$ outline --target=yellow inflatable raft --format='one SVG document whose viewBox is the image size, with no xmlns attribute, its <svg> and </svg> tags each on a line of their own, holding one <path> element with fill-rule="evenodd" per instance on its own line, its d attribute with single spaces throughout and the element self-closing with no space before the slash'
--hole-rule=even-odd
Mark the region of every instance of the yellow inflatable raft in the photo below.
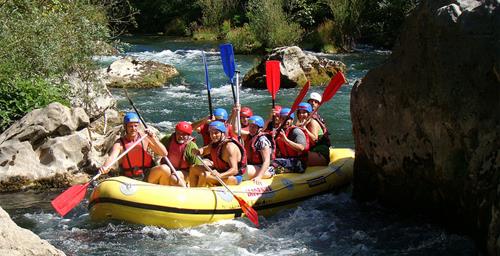
<svg viewBox="0 0 500 256">
<path fill-rule="evenodd" d="M 242 216 L 242 211 L 239 204 L 229 192 L 223 187 L 208 187 L 186 188 L 151 184 L 124 177 L 114 177 L 102 181 L 94 190 L 90 198 L 89 209 L 91 219 L 95 221 L 104 221 L 112 219 L 147 225 L 162 226 L 168 228 L 175 228 L 195 226 L 220 220 L 237 218 Z M 309 167 L 303 174 L 290 173 L 277 175 L 270 179 L 264 179 L 260 185 L 256 184 L 252 181 L 245 181 L 238 185 L 228 187 L 235 193 L 249 204 L 261 215 L 268 216 L 284 208 L 291 207 L 306 199 L 335 189 L 339 189 L 349 184 L 352 178 L 354 152 L 350 149 L 330 149 L 331 161 L 328 166 Z"/>
</svg>

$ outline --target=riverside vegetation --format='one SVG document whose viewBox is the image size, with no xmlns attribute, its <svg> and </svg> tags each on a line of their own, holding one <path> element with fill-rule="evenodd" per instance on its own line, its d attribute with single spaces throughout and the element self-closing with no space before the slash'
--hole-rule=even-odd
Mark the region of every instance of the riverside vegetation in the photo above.
<svg viewBox="0 0 500 256">
<path fill-rule="evenodd" d="M 0 105 L 0 132 L 4 130 L 14 121 L 20 118 L 33 109 L 43 107 L 55 101 L 68 105 L 72 96 L 66 78 L 68 74 L 78 74 L 85 82 L 94 79 L 91 72 L 97 68 L 91 57 L 103 52 L 103 46 L 115 42 L 116 36 L 126 32 L 135 33 L 163 33 L 167 35 L 190 36 L 194 39 L 225 40 L 233 43 L 236 51 L 241 53 L 263 51 L 282 46 L 298 44 L 308 49 L 331 52 L 351 50 L 356 41 L 388 46 L 393 43 L 404 15 L 419 1 L 387 0 L 370 1 L 366 0 L 268 0 L 219 0 L 165 1 L 111 0 L 99 1 L 15 0 L 7 0 L 0 3 Z"/>
</svg>

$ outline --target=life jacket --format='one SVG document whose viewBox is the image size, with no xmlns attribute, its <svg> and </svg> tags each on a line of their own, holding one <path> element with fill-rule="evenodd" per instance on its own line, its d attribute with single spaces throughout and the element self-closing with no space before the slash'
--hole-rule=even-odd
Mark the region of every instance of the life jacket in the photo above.
<svg viewBox="0 0 500 256">
<path fill-rule="evenodd" d="M 202 135 L 204 145 L 207 145 L 211 143 L 211 140 L 209 130 L 209 126 L 208 124 L 204 124 L 201 129 L 200 131 L 201 137 Z M 228 123 L 224 123 L 227 131 L 228 131 L 227 133 L 229 137 L 237 139 L 237 135 L 234 133 L 232 129 L 233 129 L 232 125 Z"/>
<path fill-rule="evenodd" d="M 153 161 L 152 156 L 144 148 L 143 140 L 141 143 L 137 145 L 125 155 L 125 159 L 121 163 L 121 167 L 123 171 L 123 175 L 130 177 L 137 177 L 145 175 L 145 169 L 153 167 Z M 120 142 L 126 151 L 135 141 L 129 141 L 125 138 L 120 138 Z"/>
<path fill-rule="evenodd" d="M 242 175 L 246 172 L 247 160 L 246 153 L 244 148 L 236 139 L 232 138 L 227 138 L 221 142 L 216 145 L 210 145 L 210 155 L 213 162 L 214 168 L 220 172 L 224 172 L 230 168 L 229 164 L 222 159 L 222 149 L 227 143 L 231 142 L 236 144 L 240 150 L 241 154 L 241 160 L 238 164 L 238 175 Z"/>
<path fill-rule="evenodd" d="M 174 168 L 182 170 L 185 170 L 189 168 L 189 164 L 185 157 L 185 150 L 188 143 L 191 142 L 190 140 L 185 143 L 181 144 L 178 143 L 175 137 L 176 136 L 175 132 L 174 132 L 169 139 L 167 143 L 168 158 L 172 164 Z"/>
<path fill-rule="evenodd" d="M 275 158 L 276 145 L 273 136 L 269 133 L 260 131 L 256 136 L 250 137 L 249 135 L 245 141 L 245 148 L 247 155 L 247 160 L 249 164 L 262 164 L 263 162 L 262 156 L 260 152 L 256 150 L 255 144 L 259 139 L 262 136 L 266 136 L 271 143 L 271 159 L 269 160 L 274 160 Z"/>
<path fill-rule="evenodd" d="M 306 144 L 304 149 L 301 153 L 295 150 L 291 147 L 283 140 L 279 136 L 276 140 L 277 149 L 279 150 L 279 156 L 283 158 L 299 158 L 303 160 L 307 160 L 307 154 L 310 148 L 310 139 L 307 132 L 306 132 L 304 128 L 295 126 L 292 126 L 285 130 L 285 136 L 288 137 L 290 132 L 294 129 L 296 128 L 300 129 L 304 133 L 306 140 Z"/>
<path fill-rule="evenodd" d="M 320 116 L 315 114 L 312 118 L 317 121 L 320 126 L 321 130 L 322 128 L 323 134 L 319 137 L 318 137 L 317 141 L 315 141 L 311 140 L 311 147 L 318 145 L 322 145 L 331 146 L 331 142 L 329 137 L 329 133 L 330 134 L 326 125 Z"/>
</svg>

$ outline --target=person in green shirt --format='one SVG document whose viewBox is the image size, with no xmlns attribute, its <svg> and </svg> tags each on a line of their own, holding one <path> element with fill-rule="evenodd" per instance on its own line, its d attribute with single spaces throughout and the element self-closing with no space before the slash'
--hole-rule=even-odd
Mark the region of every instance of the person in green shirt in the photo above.
<svg viewBox="0 0 500 256">
<path fill-rule="evenodd" d="M 168 152 L 168 159 L 177 172 L 169 177 L 163 176 L 162 173 L 157 174 L 163 177 L 158 178 L 159 184 L 164 185 L 181 186 L 186 187 L 187 178 L 189 175 L 189 169 L 192 165 L 201 164 L 194 154 L 192 154 L 192 149 L 198 149 L 198 147 L 193 140 L 192 133 L 193 129 L 189 122 L 182 121 L 177 124 L 174 133 L 163 137 L 160 141 L 166 148 Z M 166 159 L 162 157 L 161 163 L 169 164 Z"/>
</svg>

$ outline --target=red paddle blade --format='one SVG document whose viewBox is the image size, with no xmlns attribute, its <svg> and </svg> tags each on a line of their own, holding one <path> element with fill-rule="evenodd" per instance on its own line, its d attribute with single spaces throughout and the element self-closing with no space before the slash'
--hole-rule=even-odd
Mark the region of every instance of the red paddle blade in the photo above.
<svg viewBox="0 0 500 256">
<path fill-rule="evenodd" d="M 271 61 L 266 61 L 266 82 L 267 88 L 272 97 L 273 101 L 275 98 L 276 94 L 278 91 L 280 87 L 280 62 L 275 60 L 269 60 Z"/>
<path fill-rule="evenodd" d="M 243 212 L 252 223 L 258 228 L 259 226 L 258 215 L 256 211 L 245 201 L 241 198 L 235 195 L 234 196 L 234 197 L 238 202 Z"/>
<path fill-rule="evenodd" d="M 83 185 L 76 185 L 71 187 L 62 193 L 53 200 L 52 199 L 51 203 L 54 209 L 62 216 L 66 215 L 70 211 L 77 205 L 82 201 L 86 193 L 88 187 L 90 183 L 87 183 Z"/>
<path fill-rule="evenodd" d="M 294 113 L 298 107 L 298 106 L 302 101 L 306 95 L 310 86 L 310 82 L 309 79 L 301 90 L 299 94 L 296 98 L 291 108 L 290 115 Z"/>
<path fill-rule="evenodd" d="M 344 74 L 340 70 L 331 80 L 327 87 L 326 87 L 322 97 L 322 102 L 320 103 L 323 103 L 331 99 L 336 93 L 341 86 L 341 85 L 345 83 L 346 81 Z"/>
</svg>

